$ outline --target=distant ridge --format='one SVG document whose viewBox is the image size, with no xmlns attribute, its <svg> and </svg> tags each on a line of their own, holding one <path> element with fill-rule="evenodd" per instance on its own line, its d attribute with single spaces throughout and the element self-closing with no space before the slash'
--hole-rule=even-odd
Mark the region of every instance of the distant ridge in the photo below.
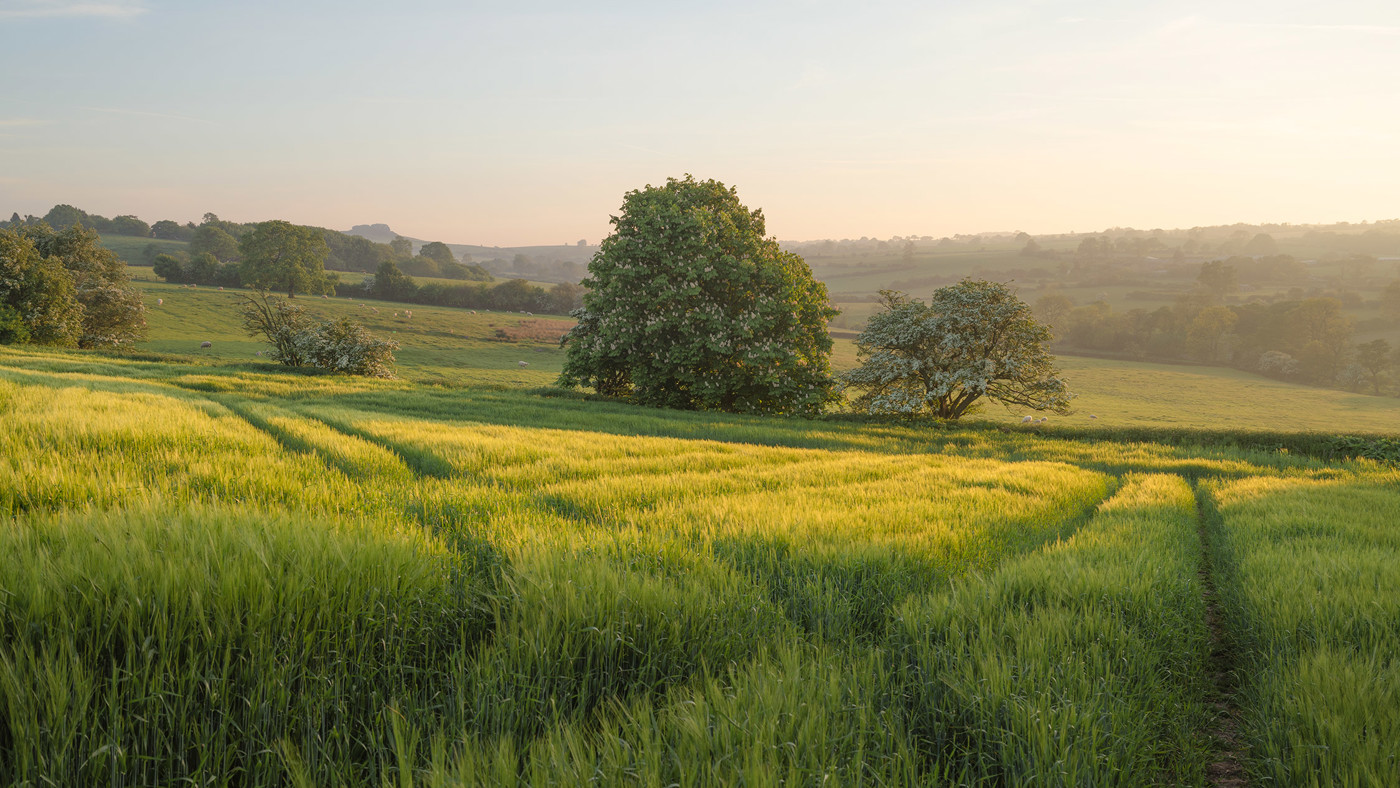
<svg viewBox="0 0 1400 788">
<path fill-rule="evenodd" d="M 512 260 L 518 253 L 534 259 L 553 260 L 586 264 L 597 250 L 597 245 L 580 246 L 576 244 L 543 245 L 508 247 L 474 245 L 445 242 L 455 255 L 460 257 L 465 253 L 480 261 L 494 259 Z M 349 231 L 342 231 L 348 235 L 359 236 L 378 243 L 388 243 L 400 235 L 411 241 L 415 253 L 426 243 L 434 239 L 420 239 L 398 233 L 385 223 L 355 224 Z"/>
</svg>

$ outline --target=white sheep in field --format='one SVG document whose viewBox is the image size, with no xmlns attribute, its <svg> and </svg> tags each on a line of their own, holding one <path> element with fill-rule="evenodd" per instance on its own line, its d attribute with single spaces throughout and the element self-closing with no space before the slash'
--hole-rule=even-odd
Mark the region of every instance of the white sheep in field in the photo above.
<svg viewBox="0 0 1400 788">
<path fill-rule="evenodd" d="M 1037 423 L 1044 423 L 1048 421 L 1048 417 L 1041 417 L 1038 421 Z"/>
<path fill-rule="evenodd" d="M 224 289 L 225 288 L 221 286 L 217 289 L 220 291 L 223 291 Z"/>
<path fill-rule="evenodd" d="M 157 300 L 158 305 L 163 305 L 163 298 L 161 298 Z"/>
<path fill-rule="evenodd" d="M 1035 420 L 1033 416 L 1027 415 L 1021 421 L 1022 424 L 1029 423 L 1033 423 Z"/>
<path fill-rule="evenodd" d="M 1091 414 L 1089 416 L 1090 419 L 1096 419 L 1099 417 L 1095 416 L 1097 415 Z"/>
<path fill-rule="evenodd" d="M 200 346 L 202 348 L 212 348 L 212 341 L 203 341 Z"/>
<path fill-rule="evenodd" d="M 522 360 L 518 362 L 519 366 L 522 368 L 528 367 L 529 366 L 528 362 Z"/>
</svg>

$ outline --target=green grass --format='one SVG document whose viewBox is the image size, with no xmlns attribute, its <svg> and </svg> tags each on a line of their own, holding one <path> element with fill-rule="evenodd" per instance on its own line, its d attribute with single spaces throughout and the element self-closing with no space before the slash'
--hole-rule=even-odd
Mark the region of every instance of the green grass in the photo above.
<svg viewBox="0 0 1400 788">
<path fill-rule="evenodd" d="M 1267 432 L 1400 433 L 1400 399 L 1338 392 L 1281 382 L 1230 369 L 1062 357 L 1059 361 L 1072 390 L 1079 393 L 1071 417 L 1051 417 L 1052 426 L 1113 429 L 1151 427 L 1178 429 L 1254 430 Z M 566 322 L 568 318 L 409 305 L 363 300 L 304 298 L 303 303 L 312 311 L 330 318 L 347 314 L 363 321 L 372 332 L 399 341 L 398 374 L 415 382 L 455 385 L 477 384 L 522 388 L 552 385 L 562 367 L 564 355 L 556 342 L 543 339 L 499 339 L 497 330 Z M 141 282 L 148 306 L 149 338 L 138 346 L 146 351 L 273 367 L 255 354 L 268 348 L 242 330 L 237 312 L 242 291 Z M 972 418 L 1002 424 L 1017 424 L 1024 414 L 990 403 Z M 849 369 L 858 362 L 852 341 L 838 338 L 832 360 L 835 370 Z M 209 350 L 198 347 L 206 339 L 214 344 Z"/>
<path fill-rule="evenodd" d="M 912 727 L 943 760 L 957 784 L 1147 785 L 1160 782 L 1199 784 L 1205 761 L 1195 735 L 1206 719 L 1203 705 L 1207 643 L 1203 603 L 1196 576 L 1200 555 L 1192 491 L 1181 479 L 1169 476 L 1131 476 L 1119 494 L 1101 506 L 1097 518 L 1070 539 L 1040 553 L 1008 562 L 992 575 L 955 586 L 951 592 L 910 602 L 901 608 L 893 639 L 911 674 L 910 713 Z"/>
<path fill-rule="evenodd" d="M 100 237 L 101 245 L 111 250 L 131 266 L 141 266 L 140 272 L 150 273 L 149 265 L 145 260 L 145 250 L 152 245 L 157 249 L 157 253 L 174 254 L 188 251 L 189 243 L 184 241 L 126 236 L 107 234 Z M 138 271 L 133 271 L 133 277 Z"/>
<path fill-rule="evenodd" d="M 1097 421 L 1075 416 L 1032 429 L 993 420 L 948 424 L 764 418 L 643 409 L 540 388 L 554 376 L 547 363 L 511 364 L 540 340 L 496 341 L 496 328 L 517 329 L 529 317 L 414 306 L 411 319 L 383 303 L 306 299 L 325 315 L 352 313 L 404 338 L 400 380 L 364 380 L 281 369 L 239 345 L 235 292 L 144 283 L 154 298 L 152 341 L 137 354 L 0 348 L 0 713 L 0 784 L 429 785 L 1202 784 L 1212 752 L 1202 568 L 1212 566 L 1245 683 L 1238 698 L 1250 746 L 1245 764 L 1262 781 L 1356 784 L 1393 781 L 1396 630 L 1396 471 L 1336 452 L 1328 434 L 1221 429 L 1244 418 L 1218 389 L 1252 383 L 1183 369 L 1087 362 L 1080 371 L 1107 389 Z M 1134 418 L 1133 399 L 1154 379 L 1202 411 L 1204 425 Z M 1321 411 L 1303 389 L 1281 385 L 1258 396 Z"/>
<path fill-rule="evenodd" d="M 1400 783 L 1400 672 L 1400 527 L 1400 498 L 1395 494 L 1400 477 L 1393 469 L 1344 480 L 1248 479 L 1213 486 L 1219 559 L 1230 581 L 1223 588 L 1233 639 L 1240 653 L 1244 724 L 1252 754 L 1251 773 L 1258 781 L 1292 785 L 1368 786 Z"/>
<path fill-rule="evenodd" d="M 1215 367 L 1171 365 L 1103 360 L 1065 356 L 1057 361 L 1072 389 L 1080 395 L 1071 403 L 1075 414 L 1065 417 L 1049 416 L 1050 422 L 1080 426 L 1224 429 L 1235 431 L 1400 433 L 1400 398 L 1354 394 L 1275 381 L 1247 372 Z M 1005 423 L 1017 423 L 1025 413 L 990 405 L 981 416 Z"/>
<path fill-rule="evenodd" d="M 1073 531 L 1112 484 L 1105 474 L 1068 465 L 865 451 L 857 446 L 790 447 L 692 437 L 627 437 L 630 414 L 582 402 L 569 430 L 531 424 L 529 394 L 482 400 L 444 389 L 445 401 L 419 401 L 432 417 L 395 414 L 392 400 L 414 396 L 409 385 L 61 354 L 6 352 L 0 374 L 3 510 L 8 513 L 3 620 L 5 639 L 0 760 L 25 779 L 124 784 L 267 782 L 302 773 L 314 782 L 369 782 L 397 768 L 397 734 L 527 750 L 538 737 L 745 667 L 761 651 L 881 641 L 893 605 Z M 384 540 L 421 554 L 409 571 Z M 764 422 L 753 418 L 735 427 L 759 435 Z"/>
</svg>

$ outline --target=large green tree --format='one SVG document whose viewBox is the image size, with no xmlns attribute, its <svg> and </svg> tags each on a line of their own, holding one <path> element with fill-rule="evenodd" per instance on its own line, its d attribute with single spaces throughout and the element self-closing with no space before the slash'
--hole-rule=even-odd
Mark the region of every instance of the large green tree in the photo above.
<svg viewBox="0 0 1400 788">
<path fill-rule="evenodd" d="M 46 224 L 42 223 L 22 229 L 43 257 L 56 261 L 68 274 L 77 299 L 83 305 L 82 326 L 79 343 L 83 347 L 123 344 L 142 338 L 146 335 L 145 309 L 140 291 L 131 286 L 125 262 L 112 251 L 102 246 L 97 232 L 77 223 L 57 232 Z"/>
<path fill-rule="evenodd" d="M 285 290 L 291 298 L 298 292 L 316 295 L 333 293 L 333 279 L 326 273 L 324 265 L 330 250 L 319 231 L 280 220 L 273 220 L 257 224 L 239 240 L 239 251 L 242 259 L 241 270 L 243 283 L 252 288 Z"/>
<path fill-rule="evenodd" d="M 824 285 L 816 281 L 801 256 L 780 250 L 776 240 L 766 237 L 763 212 L 742 206 L 734 189 L 712 180 L 698 181 L 689 176 L 626 193 L 620 215 L 612 218 L 613 230 L 590 263 L 582 309 L 574 313 L 580 321 L 565 339 L 567 357 L 560 384 L 591 386 L 601 393 L 655 406 L 761 413 L 816 413 L 835 396 L 828 359 L 832 344 L 826 324 L 834 315 Z"/>
<path fill-rule="evenodd" d="M 928 304 L 895 291 L 882 291 L 885 310 L 872 316 L 856 341 L 861 364 L 843 377 L 846 385 L 858 392 L 854 406 L 865 412 L 958 419 L 985 398 L 1034 410 L 1067 413 L 1072 395 L 1054 367 L 1054 357 L 1044 348 L 1051 339 L 1050 329 L 1036 320 L 1030 307 L 1003 284 L 976 280 L 968 280 L 937 290 Z"/>
<path fill-rule="evenodd" d="M 203 224 L 194 230 L 190 242 L 189 250 L 192 255 L 207 253 L 211 254 L 217 259 L 224 262 L 240 259 L 240 245 L 238 240 L 219 225 L 215 224 Z"/>
<path fill-rule="evenodd" d="M 440 268 L 444 268 L 457 262 L 449 247 L 443 243 L 438 241 L 434 241 L 423 244 L 419 251 L 419 256 L 431 259 L 438 263 Z"/>
<path fill-rule="evenodd" d="M 83 334 L 83 307 L 77 298 L 71 276 L 57 259 L 43 256 L 30 238 L 15 229 L 0 230 L 0 344 L 36 343 L 68 346 L 77 345 Z"/>
</svg>

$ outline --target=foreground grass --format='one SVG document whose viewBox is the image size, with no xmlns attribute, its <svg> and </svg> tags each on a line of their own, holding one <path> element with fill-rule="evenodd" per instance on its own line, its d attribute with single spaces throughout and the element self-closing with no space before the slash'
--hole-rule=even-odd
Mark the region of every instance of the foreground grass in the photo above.
<svg viewBox="0 0 1400 788">
<path fill-rule="evenodd" d="M 1192 579 L 1200 555 L 1191 490 L 1177 477 L 1133 477 L 1084 529 L 1061 544 L 1007 563 L 986 577 L 974 577 L 903 604 L 877 648 L 844 650 L 788 643 L 757 652 L 750 662 L 669 692 L 659 703 L 615 704 L 596 725 L 557 727 L 531 744 L 504 738 L 474 742 L 450 768 L 437 767 L 425 782 L 470 785 L 633 785 L 1001 784 L 1014 785 L 1098 785 L 1199 784 L 1204 761 L 1193 731 L 1203 717 L 1199 669 L 1206 650 L 1201 597 Z"/>
<path fill-rule="evenodd" d="M 1205 632 L 1193 480 L 1219 502 L 1218 540 L 1232 632 L 1261 678 L 1245 692 L 1257 774 L 1290 783 L 1313 770 L 1356 784 L 1387 776 L 1385 733 L 1399 580 L 1388 570 L 1395 475 L 1377 466 L 1232 445 L 1206 434 L 1165 442 L 1051 430 L 765 419 L 665 412 L 501 388 L 458 388 L 280 372 L 255 363 L 0 350 L 0 773 L 13 784 L 578 784 L 1200 784 L 1204 771 Z M 1309 578 L 1331 607 L 1296 605 L 1289 593 Z M 1274 554 L 1270 544 L 1305 531 L 1309 540 Z M 1346 575 L 1309 574 L 1319 554 Z"/>
<path fill-rule="evenodd" d="M 1244 728 L 1252 751 L 1251 771 L 1257 780 L 1290 785 L 1370 786 L 1400 784 L 1400 674 L 1396 662 L 1400 647 L 1400 478 L 1391 470 L 1349 480 L 1253 479 L 1215 485 L 1221 563 L 1232 568 L 1222 592 L 1242 664 Z"/>
</svg>

